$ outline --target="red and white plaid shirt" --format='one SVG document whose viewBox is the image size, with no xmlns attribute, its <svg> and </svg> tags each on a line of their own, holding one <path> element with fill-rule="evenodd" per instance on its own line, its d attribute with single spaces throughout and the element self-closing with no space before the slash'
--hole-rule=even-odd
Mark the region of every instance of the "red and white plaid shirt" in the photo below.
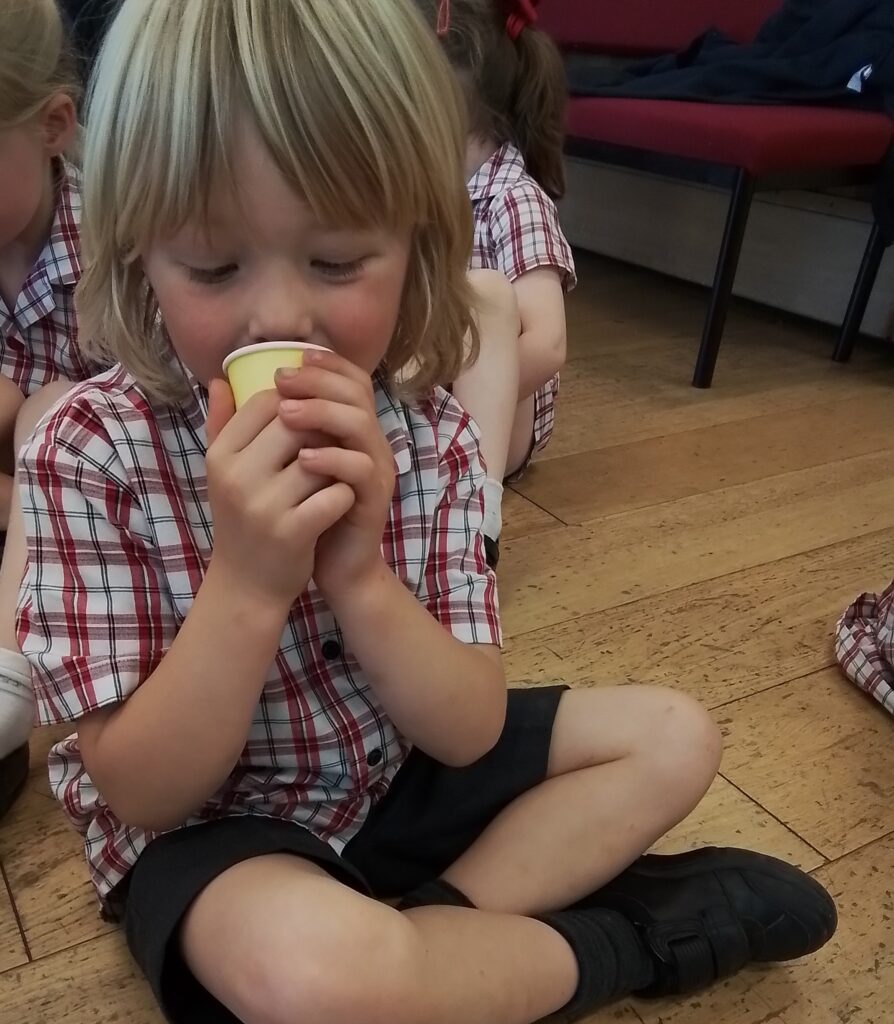
<svg viewBox="0 0 894 1024">
<path fill-rule="evenodd" d="M 844 673 L 853 683 L 880 703 L 889 713 L 894 714 L 894 581 L 880 593 L 864 593 L 849 606 L 837 624 L 834 637 L 836 657 Z"/>
<path fill-rule="evenodd" d="M 471 268 L 500 270 L 513 283 L 525 273 L 540 268 L 554 268 L 559 272 L 566 293 L 576 285 L 575 267 L 571 249 L 562 231 L 555 204 L 526 170 L 521 152 L 511 143 L 506 143 L 477 170 L 467 185 L 474 212 L 474 238 Z M 531 457 L 546 446 L 553 431 L 555 419 L 555 402 L 559 389 L 559 374 L 535 392 L 535 410 Z"/>
<path fill-rule="evenodd" d="M 57 204 L 52 228 L 42 251 L 11 311 L 0 296 L 0 374 L 10 379 L 28 396 L 45 385 L 60 378 L 78 381 L 87 379 L 98 367 L 90 367 L 77 348 L 78 333 L 74 302 L 75 287 L 80 277 L 79 243 L 81 204 L 78 171 L 70 165 L 59 163 Z"/>
<path fill-rule="evenodd" d="M 192 606 L 212 553 L 212 520 L 205 472 L 207 394 L 198 386 L 184 407 L 155 406 L 129 374 L 117 367 L 76 388 L 22 451 L 22 495 L 29 559 L 19 603 L 19 640 L 32 668 L 40 721 L 46 723 L 69 721 L 122 702 L 150 676 L 168 650 Z M 408 753 L 408 744 L 387 717 L 314 584 L 294 605 L 238 764 L 222 788 L 183 825 L 228 815 L 261 815 L 294 820 L 340 850 L 361 827 L 373 803 L 382 797 Z M 412 407 L 399 403 L 377 377 L 375 391 L 380 425 L 392 448 L 398 473 L 382 551 L 397 575 L 439 622 L 463 643 L 500 644 L 495 578 L 486 566 L 481 537 L 483 469 L 470 417 L 441 389 Z M 92 878 L 108 916 L 119 910 L 112 890 L 127 874 L 153 835 L 119 822 L 85 770 L 76 734 L 54 747 L 49 758 L 51 787 L 73 823 L 84 835 Z"/>
</svg>

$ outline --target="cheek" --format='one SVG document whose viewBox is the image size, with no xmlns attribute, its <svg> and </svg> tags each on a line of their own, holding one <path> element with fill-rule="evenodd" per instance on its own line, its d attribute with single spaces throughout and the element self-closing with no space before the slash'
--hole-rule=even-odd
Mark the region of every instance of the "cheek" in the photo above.
<svg viewBox="0 0 894 1024">
<path fill-rule="evenodd" d="M 219 374 L 223 356 L 230 348 L 230 339 L 226 332 L 227 320 L 224 307 L 219 300 L 212 301 L 193 290 L 179 276 L 162 271 L 154 273 L 147 269 L 147 276 L 158 303 L 160 314 L 175 351 L 187 366 L 204 383 Z"/>
<path fill-rule="evenodd" d="M 344 304 L 340 315 L 344 318 L 345 327 L 356 333 L 386 343 L 390 341 L 393 334 L 400 309 L 403 291 L 403 274 L 392 272 L 372 276 L 360 284 L 352 301 Z"/>
<path fill-rule="evenodd" d="M 37 213 L 42 193 L 42 165 L 32 166 L 30 162 L 13 161 L 0 159 L 0 247 L 8 244 L 24 232 Z"/>
</svg>

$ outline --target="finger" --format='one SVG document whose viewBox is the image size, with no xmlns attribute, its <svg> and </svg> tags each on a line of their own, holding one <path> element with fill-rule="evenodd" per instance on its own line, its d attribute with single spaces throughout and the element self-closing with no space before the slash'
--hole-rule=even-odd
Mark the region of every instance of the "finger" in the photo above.
<svg viewBox="0 0 894 1024">
<path fill-rule="evenodd" d="M 387 444 L 372 410 L 325 400 L 312 398 L 301 400 L 288 399 L 280 404 L 279 416 L 283 423 L 292 430 L 318 431 L 337 439 L 343 446 L 362 451 L 371 451 L 377 442 Z"/>
<path fill-rule="evenodd" d="M 229 385 L 225 380 L 217 378 L 210 381 L 208 389 L 208 411 L 206 421 L 206 430 L 208 445 L 212 444 L 235 413 L 235 402 Z"/>
<path fill-rule="evenodd" d="M 376 482 L 377 477 L 382 478 L 385 474 L 378 474 L 375 460 L 365 452 L 357 452 L 339 447 L 320 447 L 320 449 L 302 449 L 298 454 L 298 463 L 304 470 L 317 476 L 329 476 L 355 487 L 364 487 Z"/>
<path fill-rule="evenodd" d="M 305 500 L 312 494 L 332 484 L 334 480 L 321 473 L 314 473 L 297 458 L 271 476 L 262 485 L 265 489 L 265 500 L 269 501 L 271 507 L 283 512 L 295 507 Z"/>
<path fill-rule="evenodd" d="M 252 483 L 256 481 L 268 480 L 294 462 L 303 447 L 321 443 L 332 444 L 332 438 L 303 429 L 294 429 L 278 417 L 264 427 L 256 437 L 252 440 L 236 455 L 238 471 L 247 482 Z"/>
<path fill-rule="evenodd" d="M 287 514 L 285 524 L 288 531 L 300 536 L 317 538 L 337 523 L 353 506 L 356 500 L 354 492 L 348 485 L 339 482 L 323 488 L 310 496 Z"/>
<path fill-rule="evenodd" d="M 303 367 L 295 370 L 288 369 L 278 371 L 276 378 L 277 389 L 283 400 L 319 398 L 343 404 L 371 409 L 375 407 L 370 379 L 364 375 L 364 379 L 359 381 L 323 367 Z"/>
<path fill-rule="evenodd" d="M 279 394 L 271 389 L 257 393 L 253 396 L 227 420 L 223 422 L 223 415 L 213 421 L 213 425 L 218 428 L 215 436 L 216 446 L 220 450 L 235 453 L 243 450 L 271 423 L 278 419 Z M 209 418 L 211 413 L 210 401 L 211 393 L 209 388 Z M 223 396 L 219 399 L 215 397 L 215 401 L 222 401 Z M 215 418 L 217 414 L 215 406 Z"/>
<path fill-rule="evenodd" d="M 345 483 L 352 487 L 356 494 L 359 502 L 379 500 L 383 490 L 387 490 L 390 496 L 393 491 L 393 470 L 390 466 L 383 471 L 379 471 L 375 462 L 367 453 L 342 448 L 330 447 L 331 448 L 306 449 L 299 453 L 299 466 L 310 473 Z"/>
<path fill-rule="evenodd" d="M 303 357 L 303 367 L 319 367 L 331 370 L 357 382 L 367 388 L 371 388 L 371 378 L 369 373 L 331 350 L 305 350 Z"/>
</svg>

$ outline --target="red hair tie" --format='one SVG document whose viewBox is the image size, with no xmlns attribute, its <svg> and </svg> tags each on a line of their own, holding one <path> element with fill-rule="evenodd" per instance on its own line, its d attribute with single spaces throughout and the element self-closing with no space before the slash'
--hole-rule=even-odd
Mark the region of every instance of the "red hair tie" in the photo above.
<svg viewBox="0 0 894 1024">
<path fill-rule="evenodd" d="M 513 41 L 517 40 L 525 28 L 536 23 L 538 16 L 535 8 L 539 0 L 504 0 L 504 5 L 509 11 L 506 26 L 508 35 Z"/>
<path fill-rule="evenodd" d="M 437 26 L 436 30 L 439 37 L 443 38 L 449 32 L 451 17 L 450 0 L 440 0 L 438 8 Z"/>
</svg>

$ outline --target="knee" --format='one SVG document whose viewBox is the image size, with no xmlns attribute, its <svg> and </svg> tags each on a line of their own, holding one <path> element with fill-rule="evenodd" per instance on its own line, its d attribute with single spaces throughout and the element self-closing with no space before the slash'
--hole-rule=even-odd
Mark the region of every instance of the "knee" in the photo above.
<svg viewBox="0 0 894 1024">
<path fill-rule="evenodd" d="M 418 943 L 414 942 L 412 925 L 396 911 L 387 910 L 388 924 L 372 932 L 353 934 L 349 948 L 337 950 L 326 948 L 297 951 L 287 970 L 269 963 L 258 963 L 245 973 L 246 990 L 239 1002 L 247 1024 L 406 1024 L 418 1024 L 416 990 Z"/>
<path fill-rule="evenodd" d="M 655 689 L 654 696 L 652 726 L 647 732 L 644 754 L 652 762 L 652 770 L 667 780 L 673 779 L 675 788 L 682 798 L 700 799 L 718 773 L 722 755 L 722 737 L 718 726 L 705 708 L 687 695 L 671 690 Z"/>
<path fill-rule="evenodd" d="M 46 385 L 25 399 L 17 414 L 15 429 L 15 444 L 17 449 L 30 437 L 45 414 L 62 398 L 70 391 L 73 386 L 72 382 L 67 380 L 56 380 Z"/>
</svg>

